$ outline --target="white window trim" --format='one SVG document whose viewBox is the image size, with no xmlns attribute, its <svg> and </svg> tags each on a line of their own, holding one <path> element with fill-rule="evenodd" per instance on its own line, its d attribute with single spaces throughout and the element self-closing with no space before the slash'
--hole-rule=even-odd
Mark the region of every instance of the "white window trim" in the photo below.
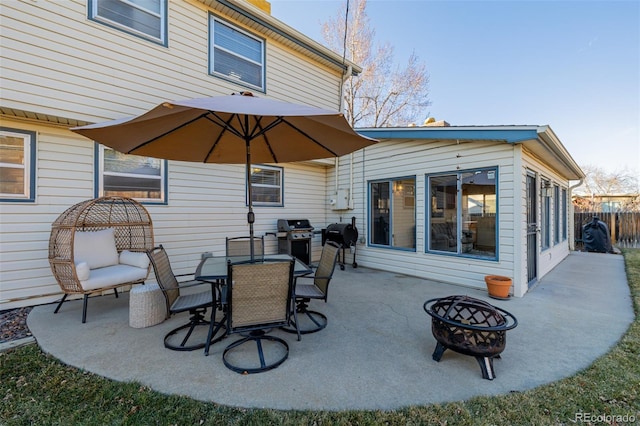
<svg viewBox="0 0 640 426">
<path fill-rule="evenodd" d="M 266 44 L 264 39 L 250 33 L 235 25 L 210 13 L 209 28 L 209 73 L 215 76 L 242 86 L 256 89 L 262 92 L 266 91 L 265 85 L 266 81 L 266 67 L 265 60 L 266 56 L 265 52 Z M 215 71 L 215 56 L 214 52 L 216 47 L 237 57 L 260 66 L 262 71 L 261 74 L 261 82 L 260 86 L 249 83 Z M 215 44 L 215 29 L 214 27 L 216 22 L 229 27 L 257 41 L 261 44 L 261 62 L 257 62 L 251 59 L 238 54 L 238 53 Z"/>
<path fill-rule="evenodd" d="M 16 129 L 0 128 L 0 133 L 9 136 L 23 139 L 24 159 L 24 164 L 20 165 L 13 163 L 0 163 L 1 167 L 10 168 L 23 169 L 24 181 L 23 194 L 4 193 L 0 193 L 0 201 L 35 201 L 35 141 L 36 133 L 31 131 L 21 131 Z"/>
<path fill-rule="evenodd" d="M 136 36 L 162 45 L 167 46 L 167 28 L 168 0 L 161 0 L 161 10 L 160 14 L 141 7 L 126 0 L 117 0 L 132 7 L 146 12 L 159 17 L 160 19 L 160 39 L 131 27 L 125 25 L 119 22 L 108 19 L 98 14 L 98 4 L 100 0 L 88 0 L 89 2 L 88 12 L 89 18 L 94 21 Z"/>
<path fill-rule="evenodd" d="M 160 198 L 135 198 L 136 201 L 148 204 L 167 204 L 167 198 L 166 190 L 167 186 L 167 160 L 160 160 L 160 176 L 147 176 L 130 173 L 122 173 L 106 172 L 107 175 L 116 176 L 141 178 L 156 179 L 161 180 L 160 190 L 161 194 Z M 104 178 L 105 174 L 104 165 L 104 153 L 105 145 L 97 144 L 98 149 L 96 184 L 97 192 L 96 196 L 100 197 L 104 196 Z"/>
<path fill-rule="evenodd" d="M 247 185 L 254 185 L 251 187 L 255 188 L 258 187 L 277 188 L 279 189 L 279 202 L 264 202 L 252 200 L 252 205 L 255 206 L 280 207 L 284 206 L 284 170 L 282 167 L 272 166 L 257 164 L 252 164 L 251 168 L 255 167 L 263 169 L 266 169 L 278 171 L 280 175 L 280 185 L 256 184 L 252 184 L 251 182 L 247 182 Z M 246 198 L 248 202 L 248 189 Z M 252 194 L 255 194 L 255 191 L 252 191 Z"/>
</svg>

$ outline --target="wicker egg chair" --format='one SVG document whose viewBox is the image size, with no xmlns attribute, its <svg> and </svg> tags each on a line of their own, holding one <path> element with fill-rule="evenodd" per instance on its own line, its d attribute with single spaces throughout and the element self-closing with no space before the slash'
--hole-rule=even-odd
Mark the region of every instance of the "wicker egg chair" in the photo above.
<svg viewBox="0 0 640 426">
<path fill-rule="evenodd" d="M 93 232 L 112 228 L 118 257 L 124 249 L 135 253 L 145 253 L 154 247 L 153 229 L 151 217 L 143 205 L 133 199 L 114 196 L 109 196 L 84 201 L 73 206 L 62 213 L 53 223 L 49 243 L 49 262 L 54 276 L 64 294 L 54 313 L 58 311 L 68 295 L 79 294 L 84 296 L 82 323 L 86 322 L 87 301 L 90 294 L 99 293 L 113 289 L 116 297 L 119 296 L 116 288 L 144 282 L 144 278 L 128 282 L 109 283 L 99 288 L 84 289 L 78 274 L 74 249 L 74 239 L 77 232 Z M 147 266 L 147 274 L 151 269 Z"/>
</svg>

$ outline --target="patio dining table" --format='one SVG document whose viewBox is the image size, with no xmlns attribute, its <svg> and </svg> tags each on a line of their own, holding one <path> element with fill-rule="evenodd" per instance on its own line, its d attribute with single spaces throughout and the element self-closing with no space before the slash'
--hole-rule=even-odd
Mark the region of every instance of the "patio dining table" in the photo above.
<svg viewBox="0 0 640 426">
<path fill-rule="evenodd" d="M 249 261 L 251 256 L 203 256 L 199 264 L 196 269 L 194 279 L 204 281 L 210 282 L 212 286 L 217 286 L 218 294 L 222 295 L 225 293 L 220 289 L 227 278 L 228 270 L 228 263 Z M 215 337 L 224 323 L 225 317 L 219 322 L 214 322 L 215 311 L 212 315 L 211 323 L 205 347 L 205 355 L 208 355 L 210 346 L 215 343 L 221 340 L 224 336 Z M 311 268 L 299 259 L 294 258 L 294 278 L 306 275 L 312 272 Z M 285 261 L 291 260 L 292 256 L 288 254 L 275 254 L 260 256 L 253 259 L 258 263 L 265 260 L 272 261 L 276 261 L 280 260 Z"/>
<path fill-rule="evenodd" d="M 228 271 L 227 268 L 229 261 L 234 262 L 250 261 L 250 256 L 204 256 L 200 262 L 196 270 L 194 279 L 206 281 L 219 280 L 226 280 Z M 299 259 L 295 258 L 294 273 L 294 277 L 304 276 L 312 272 L 311 268 Z M 275 254 L 256 257 L 256 261 L 265 260 L 291 260 L 292 256 L 288 254 Z"/>
</svg>

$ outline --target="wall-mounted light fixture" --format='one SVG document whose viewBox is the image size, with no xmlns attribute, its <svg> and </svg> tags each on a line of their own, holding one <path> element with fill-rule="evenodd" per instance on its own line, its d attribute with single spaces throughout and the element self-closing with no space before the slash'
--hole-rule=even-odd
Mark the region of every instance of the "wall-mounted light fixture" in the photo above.
<svg viewBox="0 0 640 426">
<path fill-rule="evenodd" d="M 553 193 L 553 189 L 550 181 L 545 181 L 543 182 L 542 191 L 542 195 L 545 197 L 552 197 Z"/>
</svg>

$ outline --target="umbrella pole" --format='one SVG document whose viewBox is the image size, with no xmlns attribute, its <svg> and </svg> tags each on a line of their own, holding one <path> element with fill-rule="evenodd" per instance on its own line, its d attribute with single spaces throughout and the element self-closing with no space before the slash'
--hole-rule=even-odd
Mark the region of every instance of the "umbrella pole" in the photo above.
<svg viewBox="0 0 640 426">
<path fill-rule="evenodd" d="M 252 195 L 251 172 L 251 163 L 250 140 L 248 136 L 245 140 L 246 142 L 246 177 L 248 188 L 248 205 L 247 222 L 249 223 L 250 233 L 250 258 L 252 262 L 254 259 L 254 227 L 255 217 L 252 206 Z"/>
</svg>

